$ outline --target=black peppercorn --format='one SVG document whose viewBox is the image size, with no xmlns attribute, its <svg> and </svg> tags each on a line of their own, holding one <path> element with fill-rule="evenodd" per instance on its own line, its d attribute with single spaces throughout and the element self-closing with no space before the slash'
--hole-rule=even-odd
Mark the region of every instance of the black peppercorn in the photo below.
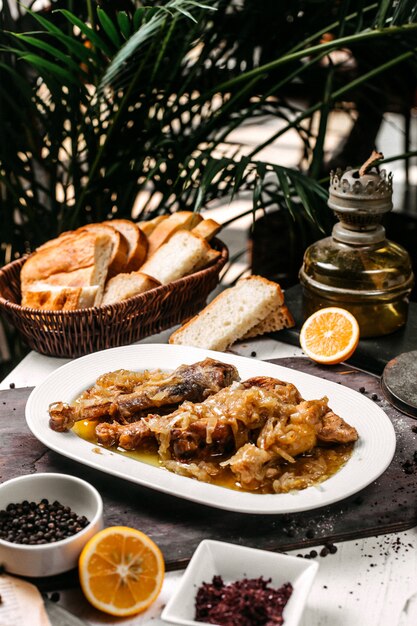
<svg viewBox="0 0 417 626">
<path fill-rule="evenodd" d="M 68 507 L 65 507 L 57 501 L 52 504 L 45 498 L 38 503 L 25 501 L 21 503 L 9 503 L 5 510 L 0 511 L 0 537 L 9 542 L 27 545 L 40 545 L 55 542 L 78 533 L 89 524 L 89 520 L 84 516 L 79 516 Z"/>
<path fill-rule="evenodd" d="M 337 546 L 331 543 L 326 543 L 325 546 L 330 554 L 335 554 L 337 551 Z"/>
</svg>

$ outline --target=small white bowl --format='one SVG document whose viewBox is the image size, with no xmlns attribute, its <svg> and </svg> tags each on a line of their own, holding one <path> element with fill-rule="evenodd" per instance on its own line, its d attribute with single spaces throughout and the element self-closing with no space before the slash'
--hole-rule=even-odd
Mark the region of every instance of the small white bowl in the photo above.
<svg viewBox="0 0 417 626">
<path fill-rule="evenodd" d="M 177 590 L 168 602 L 161 615 L 163 620 L 171 623 L 189 626 L 201 626 L 206 623 L 194 621 L 195 611 L 195 600 L 197 591 L 203 582 L 211 582 L 215 575 L 221 576 L 225 584 L 246 578 L 258 578 L 271 579 L 270 587 L 280 588 L 285 583 L 290 582 L 293 586 L 293 591 L 283 611 L 284 622 L 285 626 L 297 626 L 301 617 L 309 591 L 318 568 L 317 562 L 282 554 L 211 540 L 204 540 L 198 546 L 185 571 Z"/>
<path fill-rule="evenodd" d="M 20 503 L 26 500 L 38 502 L 45 498 L 52 502 L 58 500 L 62 505 L 70 507 L 77 515 L 87 517 L 89 524 L 80 532 L 72 536 L 53 543 L 38 545 L 25 545 L 13 543 L 0 539 L 0 561 L 9 573 L 30 577 L 41 577 L 55 575 L 70 570 L 77 566 L 79 556 L 83 547 L 90 538 L 103 528 L 103 505 L 101 497 L 97 490 L 84 480 L 69 475 L 56 473 L 40 473 L 23 476 L 7 481 L 0 485 L 0 510 L 5 509 L 9 503 Z"/>
</svg>

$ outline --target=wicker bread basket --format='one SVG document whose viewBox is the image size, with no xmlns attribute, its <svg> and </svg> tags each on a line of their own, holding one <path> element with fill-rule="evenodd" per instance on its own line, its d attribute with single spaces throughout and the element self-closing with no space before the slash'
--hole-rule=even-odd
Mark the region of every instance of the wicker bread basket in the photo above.
<svg viewBox="0 0 417 626">
<path fill-rule="evenodd" d="M 219 274 L 228 259 L 228 248 L 220 241 L 215 239 L 210 244 L 222 253 L 214 264 L 189 276 L 151 290 L 116 304 L 72 311 L 42 311 L 21 306 L 20 273 L 25 257 L 0 268 L 0 309 L 17 329 L 29 347 L 45 355 L 60 357 L 77 357 L 99 350 L 129 344 L 178 324 L 195 314 L 204 307 L 207 297 L 219 282 Z"/>
</svg>

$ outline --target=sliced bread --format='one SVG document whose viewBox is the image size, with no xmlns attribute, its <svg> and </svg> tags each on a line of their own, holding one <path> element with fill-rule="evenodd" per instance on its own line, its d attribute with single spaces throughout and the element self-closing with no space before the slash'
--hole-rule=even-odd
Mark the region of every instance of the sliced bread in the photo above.
<svg viewBox="0 0 417 626">
<path fill-rule="evenodd" d="M 169 342 L 173 344 L 191 345 L 193 346 L 222 351 L 242 337 L 252 328 L 267 318 L 283 304 L 284 298 L 279 285 L 259 276 L 252 276 L 241 280 L 233 287 L 225 290 L 197 315 L 171 335 Z"/>
<path fill-rule="evenodd" d="M 192 272 L 202 259 L 206 257 L 211 249 L 209 244 L 202 238 L 186 230 L 181 230 L 172 235 L 168 242 L 162 245 L 145 263 L 139 270 L 157 280 L 163 285 L 183 277 Z"/>
<path fill-rule="evenodd" d="M 192 229 L 193 233 L 198 235 L 209 241 L 222 229 L 222 225 L 210 218 L 206 218 L 208 219 L 204 219 Z"/>
<path fill-rule="evenodd" d="M 202 219 L 200 214 L 187 211 L 178 211 L 159 223 L 148 237 L 148 254 L 147 258 L 150 258 L 160 246 L 167 242 L 178 230 L 186 230 L 188 231 L 194 228 Z"/>
<path fill-rule="evenodd" d="M 75 234 L 86 231 L 92 232 L 96 234 L 106 234 L 111 244 L 111 253 L 108 271 L 108 278 L 109 278 L 125 270 L 127 261 L 129 245 L 124 235 L 107 223 L 91 223 L 93 224 L 88 224 L 75 231 Z"/>
<path fill-rule="evenodd" d="M 37 282 L 46 282 L 50 284 L 56 284 L 68 285 L 68 282 L 58 283 L 55 279 L 53 283 L 49 280 L 52 276 L 63 275 L 84 269 L 82 281 L 72 286 L 79 286 L 104 285 L 112 252 L 112 241 L 107 233 L 99 233 L 86 230 L 81 232 L 73 233 L 63 237 L 58 237 L 47 246 L 43 246 L 29 256 L 22 268 L 20 277 L 22 292 L 26 291 L 30 284 Z"/>
<path fill-rule="evenodd" d="M 47 310 L 54 311 L 61 310 L 65 311 L 93 307 L 98 289 L 97 285 L 89 287 L 72 287 L 52 285 L 45 283 L 35 283 L 23 294 L 22 303 L 22 307 L 28 307 L 40 310 Z"/>
<path fill-rule="evenodd" d="M 148 237 L 149 237 L 156 227 L 159 224 L 163 221 L 167 219 L 168 219 L 168 215 L 160 215 L 150 220 L 142 221 L 139 222 L 138 225 L 142 232 Z"/>
<path fill-rule="evenodd" d="M 119 302 L 154 288 L 160 286 L 160 282 L 140 272 L 133 272 L 129 273 L 122 273 L 110 279 L 106 284 L 101 305 L 113 304 Z"/>
<path fill-rule="evenodd" d="M 194 273 L 211 265 L 221 256 L 220 252 L 210 247 L 205 254 L 199 261 L 192 269 L 190 273 Z M 190 232 L 194 235 L 194 230 Z"/>
<path fill-rule="evenodd" d="M 125 265 L 124 272 L 129 272 L 137 270 L 143 263 L 146 257 L 148 245 L 147 238 L 137 224 L 127 219 L 112 219 L 114 220 L 104 222 L 105 225 L 109 225 L 115 229 L 124 237 L 127 242 L 128 246 Z"/>
<path fill-rule="evenodd" d="M 287 306 L 284 304 L 275 310 L 263 320 L 254 326 L 244 335 L 239 339 L 247 339 L 263 335 L 264 334 L 278 331 L 286 328 L 290 328 L 294 326 L 295 322 Z"/>
</svg>

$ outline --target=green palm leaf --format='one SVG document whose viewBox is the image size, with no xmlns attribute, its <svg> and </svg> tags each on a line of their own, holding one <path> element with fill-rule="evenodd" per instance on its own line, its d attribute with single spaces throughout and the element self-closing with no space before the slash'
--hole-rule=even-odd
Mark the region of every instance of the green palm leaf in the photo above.
<svg viewBox="0 0 417 626">
<path fill-rule="evenodd" d="M 125 11 L 121 11 L 117 13 L 117 19 L 121 34 L 126 40 L 129 38 L 132 32 L 132 29 L 129 17 Z"/>
<path fill-rule="evenodd" d="M 196 21 L 192 12 L 203 9 L 210 9 L 215 8 L 208 5 L 190 0 L 171 0 L 164 5 L 150 9 L 144 8 L 135 13 L 135 17 L 138 29 L 123 46 L 112 60 L 107 69 L 99 86 L 103 89 L 113 83 L 117 77 L 124 73 L 127 61 L 141 49 L 163 26 L 168 13 L 171 17 L 177 15 Z M 139 26 L 140 20 L 143 23 Z M 142 21 L 147 18 L 145 22 Z"/>
<path fill-rule="evenodd" d="M 107 44 L 104 38 L 97 34 L 98 33 L 89 26 L 68 10 L 60 9 L 58 12 L 62 14 L 70 23 L 77 27 L 94 46 L 105 54 L 110 57 L 112 56 L 112 50 Z"/>
<path fill-rule="evenodd" d="M 106 12 L 99 7 L 97 9 L 97 14 L 101 25 L 102 25 L 103 29 L 116 48 L 119 48 L 121 44 L 121 39 L 118 31 L 109 16 L 105 13 Z"/>
<path fill-rule="evenodd" d="M 1 189 L 5 220 L 14 226 L 6 230 L 17 252 L 66 228 L 115 215 L 128 218 L 138 193 L 148 194 L 142 206 L 150 214 L 179 209 L 202 210 L 211 201 L 252 193 L 253 208 L 267 210 L 278 207 L 288 213 L 288 229 L 303 217 L 326 226 L 325 192 L 316 180 L 292 168 L 258 159 L 259 152 L 292 130 L 297 132 L 315 178 L 321 170 L 328 115 L 335 103 L 374 81 L 375 89 L 391 69 L 405 66 L 416 77 L 415 54 L 416 6 L 407 0 L 379 3 L 360 0 L 352 10 L 349 0 L 342 0 L 333 11 L 324 0 L 302 4 L 306 19 L 297 17 L 301 2 L 269 3 L 269 11 L 263 14 L 255 0 L 211 0 L 204 3 L 187 0 L 159 0 L 147 8 L 132 0 L 126 0 L 122 12 L 115 1 L 107 12 L 96 0 L 78 4 L 73 12 L 63 8 L 51 14 L 27 13 L 31 20 L 24 32 L 0 33 L 0 115 L 9 122 L 0 128 Z M 342 82 L 336 66 L 331 81 L 322 64 L 327 54 L 348 46 L 358 57 L 378 46 L 384 52 Z M 266 118 L 274 121 L 274 129 L 248 149 L 235 140 L 235 132 L 249 123 L 260 123 Z M 300 85 L 308 95 L 312 97 L 305 105 L 287 98 L 288 91 Z M 319 134 L 305 125 L 316 112 L 321 118 Z M 326 32 L 333 32 L 334 40 L 322 44 L 319 38 Z M 286 22 L 285 10 L 295 17 L 293 22 Z M 16 206 L 20 217 L 15 224 Z M 15 101 L 22 105 L 16 112 Z"/>
</svg>

